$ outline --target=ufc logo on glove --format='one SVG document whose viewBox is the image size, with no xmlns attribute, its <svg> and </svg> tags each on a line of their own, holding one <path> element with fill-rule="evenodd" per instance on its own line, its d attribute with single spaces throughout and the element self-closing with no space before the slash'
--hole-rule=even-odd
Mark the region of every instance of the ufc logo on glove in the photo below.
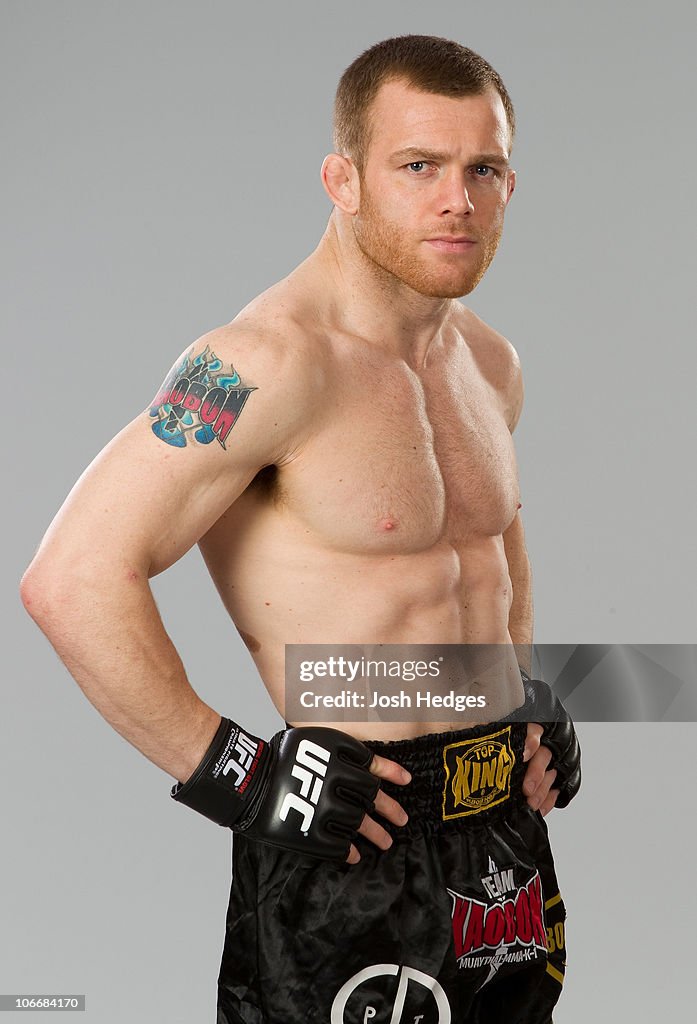
<svg viewBox="0 0 697 1024">
<path fill-rule="evenodd" d="M 287 793 L 284 799 L 278 816 L 285 822 L 290 811 L 295 810 L 303 816 L 300 831 L 307 834 L 315 813 L 315 809 L 319 799 L 330 758 L 330 751 L 309 740 L 303 740 L 299 745 L 291 775 L 301 781 L 301 797 L 294 793 Z"/>
<path fill-rule="evenodd" d="M 346 862 L 351 842 L 365 814 L 374 810 L 374 800 L 379 788 L 379 780 L 369 771 L 373 756 L 368 748 L 348 734 L 325 726 L 290 728 L 277 733 L 267 742 L 244 731 L 232 720 L 223 718 L 212 742 L 198 767 L 188 780 L 173 787 L 172 797 L 218 823 L 262 842 L 316 858 Z"/>
<path fill-rule="evenodd" d="M 231 757 L 222 770 L 222 774 L 226 777 L 231 770 L 236 773 L 235 785 L 238 790 L 247 775 L 259 748 L 259 744 L 252 739 L 240 730 L 234 745 L 234 750 L 238 757 L 237 761 Z"/>
</svg>

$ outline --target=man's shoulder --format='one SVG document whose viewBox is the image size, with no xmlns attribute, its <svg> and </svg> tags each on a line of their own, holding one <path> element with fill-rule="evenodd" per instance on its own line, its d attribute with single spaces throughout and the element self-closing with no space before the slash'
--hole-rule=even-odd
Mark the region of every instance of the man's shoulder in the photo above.
<svg viewBox="0 0 697 1024">
<path fill-rule="evenodd" d="M 509 339 L 488 324 L 470 309 L 458 303 L 459 309 L 456 313 L 456 321 L 465 341 L 469 346 L 478 360 L 486 363 L 491 371 L 505 375 L 520 372 L 520 361 L 517 351 Z"/>
<path fill-rule="evenodd" d="M 507 338 L 488 324 L 467 307 L 457 303 L 460 307 L 455 317 L 464 343 L 468 345 L 482 373 L 503 399 L 506 409 L 506 418 L 511 431 L 515 428 L 522 408 L 523 396 L 523 383 L 520 359 L 514 346 Z"/>
<path fill-rule="evenodd" d="M 296 393 L 298 388 L 317 386 L 317 378 L 321 371 L 316 341 L 308 331 L 302 329 L 302 324 L 292 310 L 284 309 L 281 303 L 268 301 L 265 294 L 248 305 L 229 322 L 213 329 L 200 337 L 195 344 L 195 350 L 208 348 L 227 366 L 231 363 L 241 377 L 254 384 L 257 379 L 283 386 L 292 386 Z"/>
<path fill-rule="evenodd" d="M 186 376 L 196 381 L 198 388 L 203 383 L 211 386 L 214 393 L 244 389 L 255 395 L 240 427 L 251 426 L 256 443 L 264 436 L 272 439 L 275 446 L 272 453 L 277 464 L 287 460 L 289 452 L 295 452 L 316 427 L 318 418 L 326 409 L 326 370 L 324 362 L 318 358 L 311 338 L 278 306 L 254 302 L 240 312 L 233 320 L 201 334 L 175 362 L 151 407 L 163 402 L 178 378 Z"/>
</svg>

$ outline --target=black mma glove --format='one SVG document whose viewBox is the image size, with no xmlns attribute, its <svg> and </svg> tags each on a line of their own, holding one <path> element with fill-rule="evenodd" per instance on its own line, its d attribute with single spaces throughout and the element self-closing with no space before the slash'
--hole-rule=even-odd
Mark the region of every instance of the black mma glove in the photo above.
<svg viewBox="0 0 697 1024">
<path fill-rule="evenodd" d="M 557 776 L 552 788 L 560 790 L 555 807 L 565 808 L 581 788 L 581 752 L 573 722 L 567 711 L 546 682 L 541 680 L 531 679 L 522 668 L 521 673 L 526 698 L 524 707 L 517 712 L 518 716 L 524 715 L 526 721 L 537 723 L 543 727 L 541 744 L 549 748 L 553 756 L 548 769 L 557 769 Z"/>
<path fill-rule="evenodd" d="M 379 788 L 379 779 L 368 771 L 373 755 L 364 744 L 339 730 L 325 727 L 290 728 L 276 734 L 267 742 L 244 731 L 233 721 L 223 718 L 217 733 L 198 767 L 186 784 L 176 783 L 170 795 L 221 825 L 246 834 L 269 844 L 323 859 L 347 861 L 351 841 L 365 814 L 374 810 L 374 801 Z"/>
</svg>

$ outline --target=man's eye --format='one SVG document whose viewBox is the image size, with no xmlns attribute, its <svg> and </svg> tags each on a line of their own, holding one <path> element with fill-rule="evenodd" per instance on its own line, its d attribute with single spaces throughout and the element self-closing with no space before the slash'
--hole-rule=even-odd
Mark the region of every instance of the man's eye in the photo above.
<svg viewBox="0 0 697 1024">
<path fill-rule="evenodd" d="M 416 161 L 410 163 L 407 165 L 409 169 L 414 170 L 418 173 L 421 169 L 427 166 L 425 161 Z"/>
<path fill-rule="evenodd" d="M 491 167 L 487 165 L 478 165 L 475 169 L 479 177 L 489 177 L 496 174 L 495 170 Z"/>
</svg>

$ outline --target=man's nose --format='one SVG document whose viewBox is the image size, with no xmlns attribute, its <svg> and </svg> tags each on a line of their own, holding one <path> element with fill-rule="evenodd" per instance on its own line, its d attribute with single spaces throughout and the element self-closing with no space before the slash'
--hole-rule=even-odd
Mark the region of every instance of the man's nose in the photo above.
<svg viewBox="0 0 697 1024">
<path fill-rule="evenodd" d="M 442 190 L 439 197 L 442 213 L 463 214 L 474 213 L 474 207 L 469 194 L 466 182 L 460 174 L 451 174 L 444 179 Z"/>
</svg>

